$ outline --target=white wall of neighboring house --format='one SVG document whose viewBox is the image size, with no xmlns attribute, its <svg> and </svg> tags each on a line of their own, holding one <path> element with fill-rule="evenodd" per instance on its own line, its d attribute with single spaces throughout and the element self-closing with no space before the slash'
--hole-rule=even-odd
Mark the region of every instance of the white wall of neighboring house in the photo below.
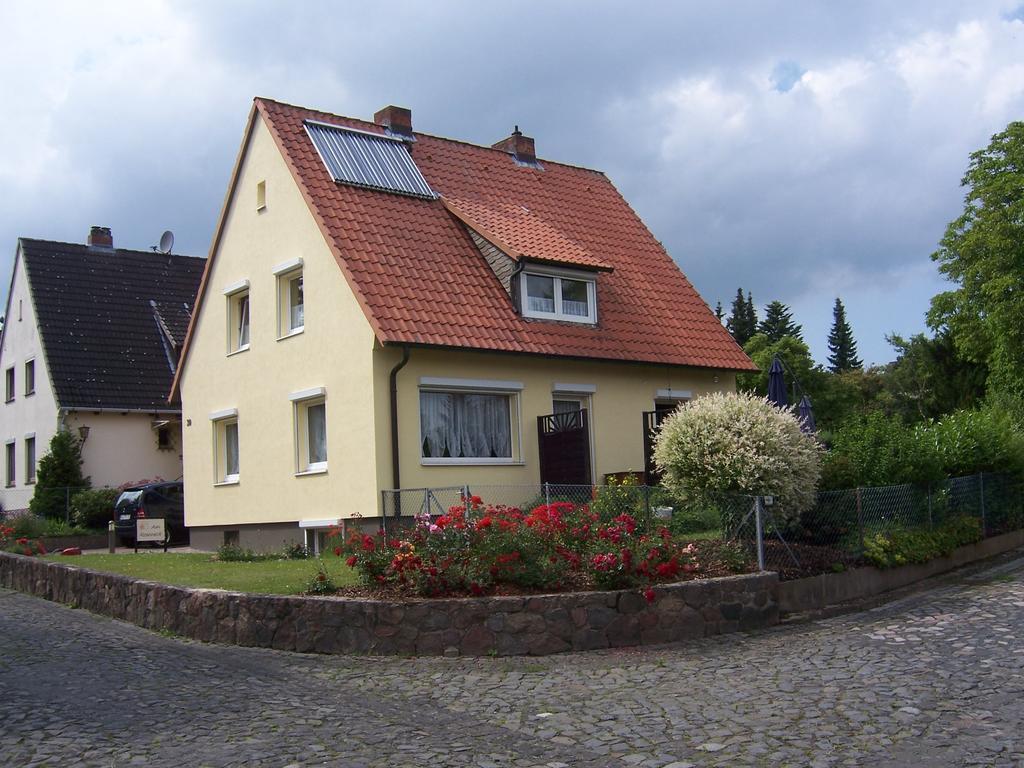
<svg viewBox="0 0 1024 768">
<path fill-rule="evenodd" d="M 99 413 L 80 411 L 68 413 L 64 421 L 72 433 L 77 435 L 81 426 L 89 427 L 88 435 L 82 446 L 83 474 L 91 479 L 92 487 L 116 487 L 145 480 L 178 480 L 182 474 L 182 459 L 180 423 L 174 422 L 168 425 L 170 432 L 170 447 L 160 448 L 154 422 L 160 422 L 167 417 L 143 413 Z"/>
<path fill-rule="evenodd" d="M 49 374 L 44 357 L 33 304 L 31 300 L 28 281 L 21 254 L 17 253 L 0 354 L 0 400 L 6 400 L 5 384 L 7 369 L 14 367 L 14 400 L 0 404 L 0 461 L 0 504 L 6 512 L 27 508 L 35 486 L 26 483 L 25 442 L 27 436 L 34 435 L 37 461 L 44 453 L 58 425 L 58 411 Z M 7 445 L 15 441 L 16 469 L 13 486 L 9 485 L 6 462 Z M 35 393 L 30 395 L 25 395 L 25 362 L 34 359 L 35 377 Z"/>
</svg>

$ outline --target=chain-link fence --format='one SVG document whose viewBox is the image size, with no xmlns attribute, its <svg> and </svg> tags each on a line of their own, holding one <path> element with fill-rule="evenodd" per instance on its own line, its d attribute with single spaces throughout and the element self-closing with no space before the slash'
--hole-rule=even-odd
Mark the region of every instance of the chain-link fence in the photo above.
<svg viewBox="0 0 1024 768">
<path fill-rule="evenodd" d="M 634 518 L 641 530 L 655 531 L 664 526 L 681 535 L 697 535 L 703 538 L 721 538 L 726 535 L 723 526 L 742 516 L 750 507 L 753 497 L 729 497 L 712 502 L 697 503 L 674 496 L 662 487 L 625 484 L 591 485 L 540 484 L 536 485 L 468 485 L 381 491 L 384 527 L 410 524 L 415 517 L 427 515 L 434 517 L 448 513 L 452 508 L 464 506 L 466 498 L 478 505 L 481 511 L 494 506 L 506 506 L 527 512 L 538 506 L 560 502 L 585 504 L 603 520 L 610 520 L 618 515 L 627 514 Z"/>
<path fill-rule="evenodd" d="M 1024 486 L 1019 479 L 999 474 L 977 474 L 948 480 L 929 486 L 900 485 L 820 492 L 813 506 L 794 519 L 785 510 L 772 505 L 770 497 L 762 498 L 763 554 L 765 567 L 789 577 L 839 570 L 861 561 L 868 545 L 879 537 L 899 532 L 935 532 L 963 517 L 975 518 L 983 536 L 987 537 L 1024 527 Z M 728 532 L 729 537 L 749 542 L 754 549 L 759 538 L 756 531 L 756 514 L 752 514 Z"/>
</svg>

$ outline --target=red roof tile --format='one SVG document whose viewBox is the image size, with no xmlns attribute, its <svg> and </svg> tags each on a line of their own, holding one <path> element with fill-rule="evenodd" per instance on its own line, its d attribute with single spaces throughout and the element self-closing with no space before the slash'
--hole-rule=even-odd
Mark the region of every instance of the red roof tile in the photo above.
<svg viewBox="0 0 1024 768">
<path fill-rule="evenodd" d="M 535 354 L 745 370 L 755 368 L 676 265 L 603 173 L 543 160 L 543 170 L 521 166 L 503 151 L 417 133 L 411 156 L 441 200 L 426 200 L 335 183 L 303 128 L 303 120 L 317 120 L 381 134 L 377 125 L 257 98 L 256 107 L 268 125 L 380 341 L 387 344 L 415 344 Z M 509 297 L 458 219 L 463 220 L 513 257 L 607 270 L 597 277 L 598 325 L 594 326 L 527 319 L 517 314 Z"/>
</svg>

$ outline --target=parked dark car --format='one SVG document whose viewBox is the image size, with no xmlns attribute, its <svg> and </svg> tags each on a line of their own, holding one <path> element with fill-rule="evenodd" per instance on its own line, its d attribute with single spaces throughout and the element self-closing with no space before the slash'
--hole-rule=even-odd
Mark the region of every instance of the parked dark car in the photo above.
<svg viewBox="0 0 1024 768">
<path fill-rule="evenodd" d="M 115 529 L 118 539 L 122 545 L 131 546 L 135 545 L 136 523 L 138 518 L 149 519 L 162 518 L 166 520 L 165 529 L 171 542 L 188 542 L 188 534 L 184 524 L 184 511 L 183 482 L 162 482 L 133 487 L 124 490 L 116 501 L 114 511 Z"/>
</svg>

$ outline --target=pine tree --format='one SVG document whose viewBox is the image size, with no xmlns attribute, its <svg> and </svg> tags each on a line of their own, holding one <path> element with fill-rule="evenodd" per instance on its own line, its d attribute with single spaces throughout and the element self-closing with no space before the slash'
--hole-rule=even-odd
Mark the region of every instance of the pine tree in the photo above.
<svg viewBox="0 0 1024 768">
<path fill-rule="evenodd" d="M 751 337 L 757 333 L 758 323 L 757 313 L 752 298 L 752 294 L 748 290 L 745 305 L 745 315 L 750 337 Z"/>
<path fill-rule="evenodd" d="M 722 305 L 721 301 L 716 302 L 715 314 L 716 318 L 721 322 L 725 315 Z"/>
<path fill-rule="evenodd" d="M 75 492 L 89 487 L 90 481 L 82 475 L 81 445 L 79 440 L 67 430 L 59 430 L 50 441 L 48 453 L 39 460 L 34 493 L 28 506 L 33 514 L 50 517 L 63 517 L 67 512 L 67 501 Z"/>
<path fill-rule="evenodd" d="M 790 336 L 802 341 L 802 326 L 797 324 L 793 320 L 791 311 L 788 306 L 777 300 L 767 304 L 765 318 L 757 327 L 757 332 L 766 335 L 770 342 L 774 343 L 786 336 Z"/>
<path fill-rule="evenodd" d="M 738 288 L 731 307 L 731 313 L 726 323 L 726 327 L 740 346 L 745 345 L 754 334 L 756 330 L 756 322 L 752 322 L 748 310 L 748 300 L 744 298 L 742 288 Z"/>
<path fill-rule="evenodd" d="M 851 370 L 862 368 L 862 362 L 857 355 L 857 346 L 849 324 L 846 319 L 844 306 L 839 298 L 837 298 L 833 309 L 834 321 L 828 339 L 828 345 L 830 353 L 828 360 L 830 370 L 834 373 L 840 373 Z"/>
</svg>

